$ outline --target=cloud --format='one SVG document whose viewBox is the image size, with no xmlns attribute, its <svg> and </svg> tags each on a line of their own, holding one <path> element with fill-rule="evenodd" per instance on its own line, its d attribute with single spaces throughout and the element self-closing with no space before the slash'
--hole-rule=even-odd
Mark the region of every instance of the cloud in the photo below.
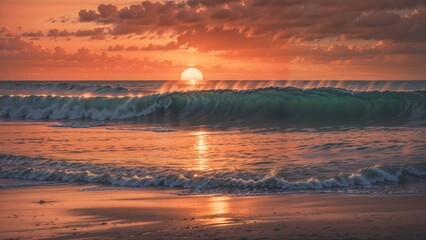
<svg viewBox="0 0 426 240">
<path fill-rule="evenodd" d="M 118 13 L 118 8 L 115 6 L 111 4 L 105 5 L 106 4 L 101 4 L 100 6 L 99 4 L 98 10 L 100 17 L 104 19 L 108 18 L 113 17 Z"/>
<path fill-rule="evenodd" d="M 45 35 L 41 32 L 43 31 L 37 31 L 35 32 L 24 32 L 20 35 L 22 36 L 27 37 L 41 37 Z"/>
<path fill-rule="evenodd" d="M 79 13 L 79 20 L 82 22 L 88 22 L 96 20 L 100 17 L 99 16 L 94 10 L 81 10 Z"/>
<path fill-rule="evenodd" d="M 133 78 L 140 79 L 145 77 L 153 79 L 165 76 L 157 73 L 163 69 L 163 73 L 172 72 L 172 76 L 178 74 L 182 66 L 174 64 L 170 61 L 160 60 L 152 60 L 147 58 L 139 59 L 130 59 L 119 55 L 111 56 L 104 52 L 95 52 L 87 48 L 82 47 L 73 52 L 69 52 L 65 49 L 61 47 L 57 47 L 52 50 L 46 49 L 29 41 L 25 40 L 20 37 L 13 37 L 15 38 L 0 39 L 0 65 L 1 79 L 8 79 L 17 77 L 21 79 L 33 79 L 43 75 L 43 79 L 79 79 L 93 79 L 101 76 L 106 79 L 115 78 Z"/>
<path fill-rule="evenodd" d="M 89 30 L 78 30 L 72 34 L 75 36 L 80 37 L 92 36 L 97 35 L 103 35 L 104 33 L 104 29 L 106 28 L 100 27 L 98 28 L 97 28 Z"/>
<path fill-rule="evenodd" d="M 47 32 L 47 36 L 50 37 L 67 37 L 71 35 L 72 35 L 72 33 L 65 29 L 64 30 L 60 30 L 55 28 L 56 29 L 51 29 Z"/>
<path fill-rule="evenodd" d="M 127 48 L 126 46 L 126 51 L 138 51 L 140 48 L 136 46 L 128 46 Z"/>
<path fill-rule="evenodd" d="M 45 34 L 49 37 L 55 37 L 53 38 L 60 37 L 68 37 L 72 36 L 81 37 L 89 37 L 92 39 L 97 39 L 101 40 L 105 39 L 105 35 L 107 34 L 107 29 L 104 27 L 96 27 L 98 28 L 90 29 L 78 30 L 74 32 L 72 32 L 66 29 L 61 30 L 59 29 L 51 29 Z"/>
<path fill-rule="evenodd" d="M 191 0 L 184 2 L 156 2 L 144 1 L 140 4 L 135 4 L 121 8 L 113 5 L 99 5 L 98 10 L 81 10 L 79 15 L 82 22 L 91 21 L 101 24 L 111 24 L 112 30 L 111 34 L 123 35 L 128 34 L 143 34 L 147 32 L 173 31 L 178 36 L 194 29 L 224 29 L 224 34 L 227 29 L 237 29 L 245 32 L 247 38 L 252 34 L 265 34 L 275 41 L 312 41 L 330 38 L 337 38 L 344 34 L 347 39 L 364 39 L 406 41 L 424 41 L 424 28 L 426 24 L 425 11 L 426 2 L 418 0 L 397 1 L 393 0 L 360 1 L 350 0 L 329 0 L 325 1 L 303 0 L 299 1 L 291 0 L 248 0 L 244 1 L 224 0 L 217 1 L 207 0 Z M 402 30 L 406 34 L 395 34 Z"/>
<path fill-rule="evenodd" d="M 372 12 L 361 16 L 355 20 L 353 26 L 358 27 L 364 28 L 364 27 L 368 28 L 387 27 L 391 26 L 399 22 L 401 19 L 400 15 L 394 12 L 388 12 L 383 11 L 379 12 Z"/>
<path fill-rule="evenodd" d="M 0 37 L 12 37 L 17 35 L 17 33 L 13 30 L 9 28 L 3 27 L 1 28 L 0 29 Z"/>
<path fill-rule="evenodd" d="M 47 22 L 54 23 L 58 23 L 56 22 L 62 23 L 66 23 L 71 21 L 69 16 L 62 16 L 58 18 L 56 18 L 52 17 L 46 20 Z"/>
<path fill-rule="evenodd" d="M 41 51 L 41 47 L 33 44 L 34 43 L 25 40 L 18 36 L 11 38 L 0 38 L 0 50 L 6 50 L 11 52 L 20 51 Z"/>
<path fill-rule="evenodd" d="M 109 46 L 107 50 L 110 51 L 121 51 L 125 50 L 125 46 L 117 44 L 118 45 L 110 46 Z"/>
</svg>

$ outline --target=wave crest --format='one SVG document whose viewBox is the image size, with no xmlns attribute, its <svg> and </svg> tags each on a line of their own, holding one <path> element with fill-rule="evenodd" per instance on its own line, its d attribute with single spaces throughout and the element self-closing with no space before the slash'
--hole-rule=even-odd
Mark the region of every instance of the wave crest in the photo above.
<svg viewBox="0 0 426 240">
<path fill-rule="evenodd" d="M 83 94 L 92 95 L 121 95 L 128 94 L 132 91 L 124 87 L 116 86 L 108 86 L 108 85 L 80 83 L 64 82 L 57 83 L 51 82 L 7 82 L 1 84 L 0 94 L 14 94 L 18 93 L 23 94 L 37 94 L 41 95 L 46 94 L 55 94 L 62 95 L 60 94 L 74 95 L 78 96 Z"/>
</svg>

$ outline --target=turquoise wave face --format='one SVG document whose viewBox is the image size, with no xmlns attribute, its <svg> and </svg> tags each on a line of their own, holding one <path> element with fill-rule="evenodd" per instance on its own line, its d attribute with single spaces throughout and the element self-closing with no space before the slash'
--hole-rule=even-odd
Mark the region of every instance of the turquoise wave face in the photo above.
<svg viewBox="0 0 426 240">
<path fill-rule="evenodd" d="M 58 120 L 116 120 L 137 119 L 141 121 L 165 123 L 178 123 L 194 125 L 214 124 L 260 126 L 335 126 L 352 124 L 361 125 L 426 125 L 426 91 L 398 92 L 355 92 L 332 88 L 325 88 L 305 90 L 294 88 L 267 88 L 248 91 L 198 91 L 181 93 L 157 94 L 141 97 L 87 97 L 21 96 L 0 96 L 0 117 L 7 118 L 16 118 Z"/>
</svg>

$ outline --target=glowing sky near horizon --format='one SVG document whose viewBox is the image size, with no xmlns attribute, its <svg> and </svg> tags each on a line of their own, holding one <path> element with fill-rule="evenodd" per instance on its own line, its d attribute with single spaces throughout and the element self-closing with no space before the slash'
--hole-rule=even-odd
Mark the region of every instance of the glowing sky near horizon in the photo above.
<svg viewBox="0 0 426 240">
<path fill-rule="evenodd" d="M 137 79 L 152 79 L 177 80 L 183 70 L 193 65 L 202 71 L 206 79 L 265 79 L 269 80 L 280 79 L 330 79 L 334 80 L 357 79 L 363 80 L 388 79 L 426 79 L 426 2 L 422 0 L 378 0 L 374 1 L 340 0 L 319 1 L 315 0 L 196 0 L 174 1 L 64 0 L 60 1 L 48 0 L 1 0 L 0 5 L 0 79 L 20 80 L 35 79 L 45 80 L 96 79 L 102 80 Z"/>
</svg>

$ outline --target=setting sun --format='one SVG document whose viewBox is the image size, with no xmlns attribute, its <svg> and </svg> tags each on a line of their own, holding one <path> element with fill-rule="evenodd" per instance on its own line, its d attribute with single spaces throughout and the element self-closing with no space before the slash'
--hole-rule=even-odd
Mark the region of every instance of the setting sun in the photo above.
<svg viewBox="0 0 426 240">
<path fill-rule="evenodd" d="M 204 80 L 203 79 L 203 74 L 198 69 L 191 67 L 182 72 L 181 76 L 181 80 L 188 81 L 192 83 L 196 83 L 196 82 Z"/>
</svg>

